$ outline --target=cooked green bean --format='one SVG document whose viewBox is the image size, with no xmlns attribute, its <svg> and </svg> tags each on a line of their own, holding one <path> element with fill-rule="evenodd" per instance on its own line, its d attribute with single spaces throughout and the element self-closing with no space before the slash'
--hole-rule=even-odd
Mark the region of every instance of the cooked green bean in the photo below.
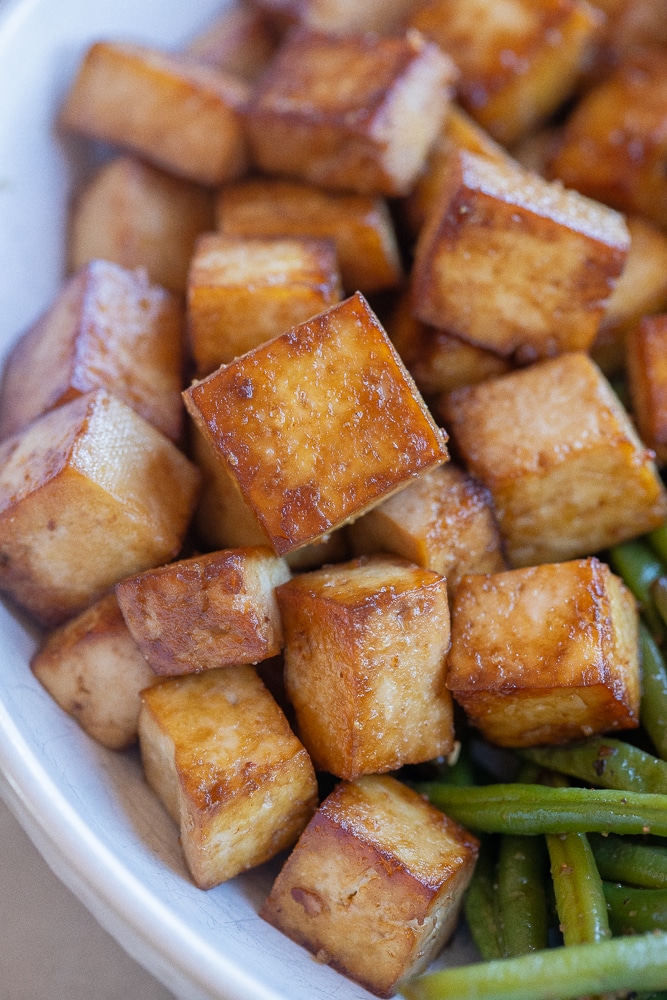
<svg viewBox="0 0 667 1000">
<path fill-rule="evenodd" d="M 653 550 L 662 560 L 667 572 L 667 521 L 660 526 L 644 536 L 647 542 Z"/>
<path fill-rule="evenodd" d="M 427 783 L 416 786 L 418 791 L 449 815 L 471 829 L 486 832 L 527 834 L 573 832 L 612 832 L 628 834 L 651 833 L 667 837 L 667 795 L 626 792 L 614 789 L 556 788 L 532 784 L 497 784 L 479 787 L 458 787 Z"/>
<path fill-rule="evenodd" d="M 642 695 L 640 713 L 642 724 L 660 758 L 667 760 L 667 669 L 661 653 L 654 639 L 645 625 L 640 623 L 639 633 L 642 675 Z"/>
<path fill-rule="evenodd" d="M 655 930 L 667 931 L 667 890 L 630 887 L 616 883 L 604 882 L 603 886 L 609 914 L 609 921 L 614 935 L 640 934 Z"/>
<path fill-rule="evenodd" d="M 591 834 L 589 839 L 601 877 L 605 880 L 646 888 L 667 889 L 667 847 L 641 843 L 627 838 L 612 835 L 605 837 L 598 834 Z"/>
<path fill-rule="evenodd" d="M 502 957 L 499 928 L 497 923 L 495 898 L 496 894 L 495 879 L 496 868 L 495 845 L 495 838 L 484 837 L 480 846 L 479 857 L 464 899 L 464 911 L 472 938 L 482 958 L 488 960 Z"/>
<path fill-rule="evenodd" d="M 663 575 L 654 581 L 650 589 L 653 602 L 663 622 L 667 624 L 667 576 Z"/>
<path fill-rule="evenodd" d="M 640 792 L 649 792 L 667 794 L 667 761 L 663 760 L 621 740 L 597 736 L 574 744 L 563 746 L 528 748 L 518 751 L 522 757 L 535 763 L 600 787 Z"/>
<path fill-rule="evenodd" d="M 585 833 L 568 833 L 564 834 L 548 834 L 546 838 L 549 856 L 559 922 L 565 946 L 605 940 L 611 934 L 602 884 L 594 856 Z"/>
<path fill-rule="evenodd" d="M 654 635 L 664 637 L 665 625 L 654 604 L 651 592 L 651 584 L 666 572 L 664 565 L 651 548 L 642 538 L 622 543 L 609 550 L 610 565 L 623 580 L 636 598 L 651 630 Z"/>
<path fill-rule="evenodd" d="M 497 865 L 497 919 L 503 956 L 508 957 L 542 949 L 547 946 L 548 914 L 544 885 L 547 872 L 545 846 L 543 838 L 507 834 L 501 837 Z"/>
<path fill-rule="evenodd" d="M 408 1000 L 506 1000 L 577 1000 L 584 995 L 628 991 L 662 990 L 667 988 L 667 933 L 656 932 L 643 935 L 614 938 L 597 943 L 554 948 L 517 957 L 468 965 L 427 974 L 404 984 L 401 991 Z"/>
</svg>

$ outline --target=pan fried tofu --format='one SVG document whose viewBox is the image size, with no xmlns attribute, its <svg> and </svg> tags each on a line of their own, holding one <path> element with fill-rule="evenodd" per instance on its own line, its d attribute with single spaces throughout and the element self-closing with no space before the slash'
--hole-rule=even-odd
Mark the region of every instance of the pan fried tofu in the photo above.
<svg viewBox="0 0 667 1000">
<path fill-rule="evenodd" d="M 414 32 L 404 37 L 379 38 L 374 35 L 349 35 L 338 37 L 303 29 L 289 35 L 258 84 L 246 108 L 245 117 L 253 164 L 266 173 L 288 175 L 325 187 L 379 195 L 407 194 L 422 168 L 444 120 L 456 71 L 451 61 L 437 47 Z"/>
<path fill-rule="evenodd" d="M 281 555 L 324 536 L 408 484 L 417 474 L 447 461 L 446 436 L 435 423 L 381 325 L 363 297 L 358 294 L 237 359 L 191 387 L 182 395 L 197 428 L 235 483 L 277 553 Z"/>
<path fill-rule="evenodd" d="M 191 264 L 188 285 L 188 326 L 191 351 L 199 377 L 204 377 L 223 364 L 322 312 L 342 298 L 342 292 L 334 242 L 297 237 L 251 238 L 210 233 L 199 238 Z"/>
<path fill-rule="evenodd" d="M 284 865 L 259 915 L 337 970 L 354 979 L 380 997 L 392 996 L 403 980 L 423 972 L 451 936 L 478 855 L 478 839 L 391 776 L 367 776 L 352 782 L 342 782 L 323 802 Z"/>
<path fill-rule="evenodd" d="M 490 494 L 484 486 L 459 467 L 449 463 L 419 477 L 415 482 L 356 521 L 349 529 L 355 554 L 392 553 L 446 577 L 450 600 L 462 576 L 468 573 L 492 573 L 508 568 Z"/>
<path fill-rule="evenodd" d="M 186 54 L 198 61 L 232 74 L 253 83 L 266 67 L 276 48 L 277 39 L 264 13 L 245 0 L 238 1 L 227 5 L 217 18 L 187 46 Z"/>
<path fill-rule="evenodd" d="M 551 163 L 551 174 L 566 185 L 625 212 L 643 215 L 663 227 L 667 226 L 667 176 L 665 172 L 667 153 L 667 53 L 656 48 L 636 53 L 629 57 L 612 73 L 581 97 L 567 121 L 559 149 Z"/>
<path fill-rule="evenodd" d="M 451 158 L 439 205 L 432 213 L 418 240 L 413 275 L 414 308 L 418 318 L 472 343 L 524 363 L 570 351 L 585 350 L 591 346 L 608 301 L 627 257 L 631 237 L 621 214 L 515 166 L 461 151 Z"/>
<path fill-rule="evenodd" d="M 501 143 L 509 145 L 521 138 L 550 116 L 574 90 L 598 39 L 604 19 L 594 7 L 579 0 L 487 0 L 431 0 L 420 3 L 409 23 L 435 42 L 452 57 L 460 71 L 458 98 L 469 113 Z"/>
<path fill-rule="evenodd" d="M 667 464 L 667 312 L 659 315 L 644 317 L 636 327 L 629 332 L 627 344 L 627 376 L 633 415 L 642 440 L 655 452 L 658 463 L 662 466 Z"/>
<path fill-rule="evenodd" d="M 118 156 L 102 166 L 76 197 L 70 225 L 69 253 L 71 270 L 77 271 L 92 260 L 105 259 L 131 269 L 143 266 L 153 282 L 181 295 L 186 291 L 188 270 L 197 236 L 213 228 L 213 197 L 208 189 L 169 174 L 131 156 Z"/>
<path fill-rule="evenodd" d="M 216 186 L 239 176 L 246 170 L 247 154 L 240 113 L 249 93 L 248 85 L 239 78 L 178 56 L 140 45 L 104 41 L 93 44 L 86 53 L 62 111 L 62 123 L 66 128 L 134 152 L 158 167 L 202 185 Z"/>
<path fill-rule="evenodd" d="M 667 235 L 653 224 L 638 216 L 629 216 L 627 222 L 631 243 L 625 267 L 609 300 L 605 314 L 590 352 L 592 357 L 606 375 L 616 374 L 624 367 L 626 350 L 626 334 L 646 315 L 662 312 L 667 309 Z"/>
<path fill-rule="evenodd" d="M 217 195 L 216 210 L 219 231 L 227 235 L 250 237 L 299 236 L 335 240 L 343 287 L 350 294 L 358 291 L 368 294 L 394 288 L 402 282 L 403 272 L 396 235 L 387 205 L 383 199 L 365 194 L 324 191 L 307 183 L 269 178 L 252 178 L 222 187 Z"/>
<path fill-rule="evenodd" d="M 581 560 L 518 569 L 502 573 L 465 577 L 460 584 L 452 611 L 452 642 L 448 660 L 447 685 L 471 722 L 491 742 L 508 748 L 565 743 L 605 731 L 636 728 L 639 723 L 640 679 L 637 646 L 638 613 L 633 596 L 607 565 L 592 557 Z"/>
<path fill-rule="evenodd" d="M 183 311 L 179 301 L 159 286 L 151 285 L 144 270 L 131 271 L 102 259 L 89 264 L 68 281 L 46 314 L 16 342 L 6 361 L 0 395 L 0 438 L 15 434 L 41 414 L 96 388 L 107 388 L 174 441 L 181 436 L 183 412 L 181 393 L 183 385 Z"/>
<path fill-rule="evenodd" d="M 513 368 L 507 359 L 422 322 L 414 315 L 411 295 L 407 293 L 400 298 L 386 320 L 387 331 L 394 345 L 422 394 L 428 399 L 461 387 L 509 372 Z"/>
<path fill-rule="evenodd" d="M 54 699 L 91 737 L 110 749 L 121 750 L 137 741 L 141 691 L 156 682 L 157 678 L 134 641 L 126 625 L 114 594 L 109 593 L 83 612 L 49 633 L 32 659 L 31 668 L 35 676 Z"/>
<path fill-rule="evenodd" d="M 389 34 L 401 28 L 407 16 L 415 6 L 417 0 L 393 0 L 389 3 L 385 0 L 364 0 L 363 4 L 355 0 L 255 0 L 261 8 L 274 12 L 278 11 L 295 22 L 310 28 L 332 34 L 348 34 L 368 32 L 379 34 Z"/>
<path fill-rule="evenodd" d="M 511 564 L 519 567 L 588 555 L 648 531 L 662 523 L 667 512 L 666 495 L 650 453 L 640 441 L 627 414 L 597 366 L 585 354 L 568 354 L 477 385 L 456 390 L 446 398 L 442 411 L 447 426 L 468 470 L 489 487 Z"/>
<path fill-rule="evenodd" d="M 207 669 L 257 662 L 276 655 L 281 651 L 283 634 L 274 588 L 291 578 L 286 562 L 264 546 L 243 549 L 229 549 L 180 560 L 127 578 L 116 585 L 116 595 L 126 623 L 137 645 L 156 674 L 167 676 L 198 672 Z"/>
<path fill-rule="evenodd" d="M 306 751 L 293 734 L 282 711 L 259 678 L 254 667 L 243 665 L 188 676 L 168 678 L 143 692 L 139 728 L 141 754 L 147 780 L 179 827 L 185 861 L 196 885 L 206 890 L 266 861 L 294 843 L 317 808 L 317 785 L 314 771 Z"/>
<path fill-rule="evenodd" d="M 102 389 L 76 398 L 34 421 L 25 431 L 0 443 L 0 588 L 43 625 L 55 625 L 85 609 L 122 578 L 174 558 L 181 548 L 196 502 L 200 473 L 173 443 L 120 400 Z"/>
<path fill-rule="evenodd" d="M 454 745 L 452 704 L 444 683 L 444 661 L 449 642 L 449 610 L 445 578 L 394 556 L 375 556 L 300 574 L 278 588 L 276 594 L 283 622 L 286 689 L 298 721 L 298 732 L 316 767 L 346 779 L 394 770 L 407 763 L 420 763 L 451 752 Z"/>
</svg>

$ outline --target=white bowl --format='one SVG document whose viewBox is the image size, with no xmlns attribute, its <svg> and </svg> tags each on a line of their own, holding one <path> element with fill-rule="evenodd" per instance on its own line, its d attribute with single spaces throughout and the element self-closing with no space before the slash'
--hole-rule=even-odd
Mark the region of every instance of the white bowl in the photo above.
<svg viewBox="0 0 667 1000">
<path fill-rule="evenodd" d="M 208 892 L 195 889 L 183 865 L 175 827 L 144 782 L 136 753 L 116 754 L 95 744 L 59 709 L 32 676 L 28 664 L 37 637 L 26 622 L 12 610 L 0 604 L 1 665 L 0 694 L 0 792 L 52 868 L 127 951 L 183 1000 L 359 1000 L 371 994 L 329 969 L 258 918 L 257 911 L 277 872 L 277 862 Z M 198 31 L 224 6 L 217 0 L 58 0 L 0 0 L 0 352 L 48 306 L 63 280 L 67 211 L 70 196 L 88 166 L 89 145 L 57 133 L 56 117 L 65 92 L 86 46 L 98 37 L 122 37 L 173 47 Z M 464 941 L 448 951 L 448 963 L 472 957 Z"/>
</svg>

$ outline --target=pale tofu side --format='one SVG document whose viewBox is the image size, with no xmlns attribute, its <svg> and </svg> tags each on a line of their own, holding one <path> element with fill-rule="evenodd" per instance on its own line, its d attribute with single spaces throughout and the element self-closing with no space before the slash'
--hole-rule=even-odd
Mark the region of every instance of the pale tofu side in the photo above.
<svg viewBox="0 0 667 1000">
<path fill-rule="evenodd" d="M 104 164 L 74 198 L 69 227 L 69 263 L 72 271 L 77 271 L 94 259 L 109 260 L 128 268 L 144 267 L 152 281 L 180 295 L 186 291 L 188 271 L 196 237 L 214 226 L 212 193 L 204 187 L 174 176 L 134 157 L 121 155 Z"/>
<path fill-rule="evenodd" d="M 175 557 L 181 548 L 196 502 L 200 472 L 173 443 L 118 399 L 101 390 L 84 395 L 39 418 L 22 433 L 0 444 L 0 587 L 43 625 L 56 625 L 84 609 L 122 578 Z"/>
<path fill-rule="evenodd" d="M 654 316 L 646 316 L 628 333 L 626 357 L 628 385 L 632 407 L 632 413 L 642 439 L 655 452 L 657 461 L 663 467 L 667 461 L 667 313 Z"/>
<path fill-rule="evenodd" d="M 177 561 L 125 579 L 116 585 L 116 596 L 131 634 L 156 674 L 167 676 L 191 673 L 214 668 L 258 662 L 278 654 L 282 650 L 283 632 L 274 589 L 289 579 L 291 574 L 285 561 L 267 547 L 249 547 L 215 552 Z"/>
<path fill-rule="evenodd" d="M 641 443 L 627 413 L 599 370 L 586 354 L 571 353 L 449 394 L 443 402 L 442 415 L 467 468 L 490 489 L 511 565 L 519 566 L 562 561 L 595 552 L 651 530 L 662 523 L 667 512 L 667 498 L 650 451 Z"/>
<path fill-rule="evenodd" d="M 452 642 L 448 658 L 447 685 L 473 725 L 493 744 L 510 747 L 565 743 L 601 732 L 636 728 L 639 723 L 640 673 L 638 654 L 638 612 L 634 598 L 607 565 L 592 557 L 584 560 L 548 564 L 500 573 L 465 577 L 459 586 L 452 611 Z"/>
<path fill-rule="evenodd" d="M 468 573 L 489 573 L 508 568 L 490 493 L 480 482 L 459 467 L 449 463 L 419 477 L 414 483 L 354 522 L 349 528 L 353 549 L 356 555 L 378 552 L 392 553 L 446 577 L 449 597 L 453 596 L 462 576 Z"/>
<path fill-rule="evenodd" d="M 231 476 L 276 552 L 283 554 L 322 537 L 408 484 L 417 474 L 447 461 L 446 434 L 437 426 L 385 332 L 363 296 L 356 295 L 235 360 L 184 392 L 186 407 L 203 437 Z"/>
<path fill-rule="evenodd" d="M 478 840 L 402 783 L 389 776 L 369 776 L 340 784 L 322 804 L 283 867 L 259 915 L 324 961 L 383 998 L 394 995 L 402 980 L 422 973 L 452 934 L 477 857 Z"/>
<path fill-rule="evenodd" d="M 333 34 L 344 34 L 370 32 L 385 34 L 395 32 L 401 28 L 407 15 L 411 12 L 418 0 L 392 0 L 391 4 L 383 0 L 364 0 L 363 4 L 353 0 L 286 0 L 279 0 L 280 8 L 290 10 L 292 15 L 299 23 L 311 28 Z M 275 0 L 258 0 L 259 5 L 272 9 L 275 5 Z"/>
<path fill-rule="evenodd" d="M 287 36 L 253 93 L 244 112 L 253 165 L 265 173 L 292 176 L 327 188 L 390 196 L 407 194 L 422 168 L 444 120 L 456 71 L 452 61 L 437 47 L 413 31 L 404 36 L 381 37 L 365 34 L 337 37 L 301 28 Z"/>
<path fill-rule="evenodd" d="M 450 158 L 439 200 L 417 242 L 412 278 L 413 307 L 419 319 L 487 349 L 522 363 L 571 351 L 588 349 L 593 341 L 610 296 L 626 261 L 631 239 L 622 215 L 508 162 L 495 161 L 460 150 Z"/>
<path fill-rule="evenodd" d="M 251 83 L 263 72 L 274 52 L 277 44 L 276 32 L 272 30 L 264 13 L 243 0 L 232 3 L 205 29 L 188 44 L 185 54 L 198 61 L 233 74 Z"/>
<path fill-rule="evenodd" d="M 238 177 L 247 169 L 247 149 L 240 113 L 249 93 L 249 86 L 239 78 L 184 58 L 141 45 L 105 41 L 93 44 L 86 54 L 68 94 L 61 115 L 62 124 L 67 128 L 135 152 L 155 165 L 193 182 L 213 186 Z"/>
<path fill-rule="evenodd" d="M 385 772 L 452 752 L 454 744 L 452 704 L 444 683 L 444 661 L 449 642 L 449 610 L 445 578 L 396 557 L 379 556 L 327 567 L 297 576 L 276 590 L 284 630 L 285 685 L 298 722 L 298 731 L 316 766 L 342 778 L 352 779 L 362 774 Z"/>
<path fill-rule="evenodd" d="M 137 741 L 141 691 L 158 680 L 128 631 L 114 594 L 110 593 L 80 614 L 48 634 L 31 660 L 31 668 L 35 676 L 63 710 L 73 717 L 92 738 L 110 749 L 119 750 L 130 746 Z"/>
<path fill-rule="evenodd" d="M 16 343 L 6 361 L 0 393 L 0 438 L 12 436 L 43 413 L 86 392 L 103 387 L 112 392 L 174 441 L 180 437 L 183 421 L 182 389 L 183 373 L 183 310 L 177 298 L 159 286 L 151 285 L 144 270 L 131 271 L 109 261 L 97 260 L 87 265 L 67 283 L 43 316 Z"/>
<path fill-rule="evenodd" d="M 188 282 L 188 337 L 198 377 L 205 377 L 220 366 L 318 314 L 341 299 L 342 291 L 335 247 L 333 241 L 299 237 L 243 237 L 212 233 L 198 238 L 190 266 Z"/>
<path fill-rule="evenodd" d="M 143 692 L 139 728 L 140 747 L 147 780 L 180 827 L 180 837 L 186 865 L 199 888 L 210 888 L 266 861 L 295 842 L 317 808 L 317 785 L 314 771 L 306 751 L 291 731 L 284 715 L 251 666 L 237 666 L 179 678 L 169 678 Z"/>
</svg>

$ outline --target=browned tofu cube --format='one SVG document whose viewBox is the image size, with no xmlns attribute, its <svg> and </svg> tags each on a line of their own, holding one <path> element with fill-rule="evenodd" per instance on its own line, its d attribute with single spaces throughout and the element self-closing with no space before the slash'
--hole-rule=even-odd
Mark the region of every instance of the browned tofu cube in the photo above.
<svg viewBox="0 0 667 1000">
<path fill-rule="evenodd" d="M 171 175 L 131 156 L 118 156 L 102 166 L 76 197 L 70 225 L 69 256 L 72 270 L 77 271 L 92 260 L 105 259 L 129 268 L 144 267 L 152 281 L 182 295 L 186 291 L 188 270 L 197 235 L 213 228 L 213 198 L 208 189 Z"/>
<path fill-rule="evenodd" d="M 115 394 L 172 440 L 180 438 L 183 420 L 183 309 L 175 297 L 161 288 L 150 284 L 144 270 L 132 271 L 100 259 L 86 266 L 64 286 L 51 307 L 13 346 L 5 366 L 0 397 L 0 438 L 12 436 L 41 414 L 92 390 L 104 387 Z"/>
<path fill-rule="evenodd" d="M 417 245 L 413 276 L 414 309 L 419 319 L 485 348 L 525 363 L 567 351 L 586 350 L 593 341 L 608 300 L 627 257 L 630 240 L 625 221 L 618 213 L 515 166 L 461 151 L 451 158 L 440 201 L 423 229 Z"/>
<path fill-rule="evenodd" d="M 447 460 L 446 435 L 437 426 L 376 317 L 363 297 L 357 294 L 301 325 L 235 360 L 184 392 L 186 406 L 199 430 L 237 486 L 277 553 L 282 554 L 315 540 L 358 515 L 409 483 L 414 476 Z"/>
<path fill-rule="evenodd" d="M 627 376 L 633 415 L 641 437 L 645 444 L 654 450 L 659 465 L 667 464 L 667 313 L 654 316 L 647 316 L 628 334 L 627 349 Z"/>
<path fill-rule="evenodd" d="M 333 34 L 372 32 L 379 34 L 386 34 L 395 31 L 401 27 L 407 15 L 411 12 L 418 0 L 373 0 L 364 0 L 363 4 L 355 0 L 256 0 L 259 6 L 271 11 L 279 11 L 301 24 L 311 28 Z"/>
<path fill-rule="evenodd" d="M 56 625 L 84 609 L 122 578 L 174 558 L 180 549 L 195 505 L 199 479 L 198 470 L 173 443 L 122 402 L 102 389 L 76 398 L 34 421 L 25 431 L 0 443 L 0 588 L 44 625 Z"/>
<path fill-rule="evenodd" d="M 438 134 L 447 109 L 456 69 L 440 49 L 414 32 L 406 36 L 379 38 L 374 35 L 334 36 L 303 30 L 290 34 L 257 85 L 246 111 L 246 122 L 252 158 L 256 166 L 268 173 L 289 175 L 329 188 L 384 195 L 406 194 L 414 183 Z"/>
<path fill-rule="evenodd" d="M 116 586 L 116 596 L 128 627 L 135 641 L 155 673 L 167 676 L 198 672 L 206 669 L 258 662 L 278 654 L 282 649 L 283 630 L 273 589 L 290 578 L 290 572 L 284 560 L 266 546 L 208 553 L 149 570 L 119 582 Z"/>
<path fill-rule="evenodd" d="M 623 211 L 643 215 L 661 226 L 667 226 L 667 177 L 664 167 L 667 156 L 667 53 L 656 48 L 634 54 L 581 98 L 567 121 L 559 150 L 551 164 L 551 174 L 566 185 Z"/>
<path fill-rule="evenodd" d="M 462 576 L 468 573 L 493 573 L 507 568 L 490 493 L 484 486 L 463 470 L 450 463 L 421 476 L 408 487 L 354 522 L 349 529 L 355 554 L 366 554 L 377 552 L 392 553 L 445 576 L 450 597 L 454 594 Z"/>
<path fill-rule="evenodd" d="M 451 393 L 442 407 L 446 425 L 469 470 L 489 488 L 512 565 L 519 566 L 558 561 L 591 554 L 657 527 L 667 514 L 667 498 L 650 453 L 639 440 L 630 419 L 596 365 L 585 354 L 569 354 Z"/>
<path fill-rule="evenodd" d="M 241 175 L 246 167 L 246 148 L 240 113 L 249 91 L 245 82 L 231 75 L 166 52 L 134 44 L 105 41 L 93 44 L 85 55 L 62 112 L 62 123 L 69 129 L 133 151 L 159 167 L 202 185 L 217 185 Z"/>
<path fill-rule="evenodd" d="M 265 14 L 244 0 L 227 5 L 220 15 L 204 31 L 191 41 L 186 50 L 188 56 L 206 64 L 233 74 L 250 82 L 254 81 L 266 67 L 276 48 L 277 40 Z"/>
<path fill-rule="evenodd" d="M 125 623 L 114 594 L 110 593 L 81 613 L 47 635 L 31 662 L 32 671 L 51 696 L 94 739 L 111 749 L 124 749 L 137 741 L 141 691 L 156 682 L 157 678 L 134 641 Z"/>
<path fill-rule="evenodd" d="M 616 575 L 595 557 L 581 560 L 530 567 L 494 574 L 464 577 L 457 592 L 452 611 L 452 644 L 448 659 L 447 685 L 473 725 L 492 743 L 510 747 L 565 743 L 598 733 L 639 726 L 640 677 L 637 647 L 638 614 L 634 598 Z"/>
<path fill-rule="evenodd" d="M 641 48 L 667 45 L 667 22 L 663 0 L 597 0 L 596 4 L 607 16 L 603 45 L 606 51 L 606 64 L 614 65 L 628 53 Z"/>
<path fill-rule="evenodd" d="M 615 374 L 624 368 L 626 352 L 626 335 L 645 315 L 665 311 L 667 307 L 667 234 L 640 216 L 632 216 L 627 219 L 631 242 L 625 267 L 609 300 L 605 314 L 590 352 L 594 360 L 607 375 Z"/>
<path fill-rule="evenodd" d="M 285 684 L 298 721 L 298 731 L 316 767 L 346 779 L 394 770 L 405 764 L 423 762 L 452 751 L 454 744 L 452 705 L 444 684 L 444 661 L 449 642 L 449 614 L 446 581 L 442 576 L 396 557 L 377 555 L 300 574 L 276 590 L 284 629 Z"/>
<path fill-rule="evenodd" d="M 317 785 L 314 771 L 306 751 L 293 734 L 284 715 L 251 666 L 242 665 L 183 677 L 169 678 L 144 691 L 138 731 L 146 778 L 179 827 L 184 858 L 196 885 L 207 889 L 266 861 L 295 842 L 317 808 Z"/>
<path fill-rule="evenodd" d="M 386 320 L 387 332 L 420 391 L 428 399 L 462 386 L 473 384 L 486 379 L 506 373 L 512 369 L 511 363 L 505 358 L 422 322 L 414 315 L 411 294 L 406 294 L 400 298 Z"/>
<path fill-rule="evenodd" d="M 242 354 L 322 312 L 341 298 L 342 293 L 335 248 L 332 241 L 294 237 L 252 238 L 211 233 L 199 238 L 191 264 L 188 285 L 188 326 L 191 351 L 199 377 L 203 377 Z"/>
<path fill-rule="evenodd" d="M 259 915 L 330 965 L 382 998 L 393 995 L 401 981 L 422 972 L 451 937 L 478 854 L 477 839 L 402 783 L 389 776 L 370 776 L 342 783 L 325 799 L 284 865 Z"/>
<path fill-rule="evenodd" d="M 457 96 L 468 112 L 500 142 L 511 144 L 534 128 L 551 114 L 573 91 L 592 51 L 604 19 L 596 9 L 581 0 L 508 0 L 500 4 L 495 0 L 432 0 L 420 3 L 410 22 L 451 56 L 461 72 Z"/>
<path fill-rule="evenodd" d="M 302 236 L 333 240 L 336 246 L 341 277 L 345 289 L 349 294 L 359 291 L 368 294 L 393 288 L 401 283 L 403 273 L 396 235 L 388 208 L 383 199 L 361 194 L 323 191 L 314 186 L 300 182 L 266 178 L 252 178 L 221 188 L 217 200 L 218 229 L 225 234 L 244 237 Z"/>
</svg>

